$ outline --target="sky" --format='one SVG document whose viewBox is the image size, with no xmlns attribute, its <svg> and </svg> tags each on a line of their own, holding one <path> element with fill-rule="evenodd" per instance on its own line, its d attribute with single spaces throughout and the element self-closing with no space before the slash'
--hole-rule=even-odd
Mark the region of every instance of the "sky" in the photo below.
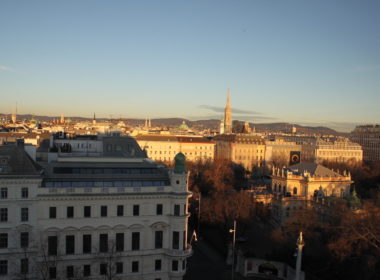
<svg viewBox="0 0 380 280">
<path fill-rule="evenodd" d="M 194 120 L 216 118 L 221 119 L 226 101 L 227 89 L 231 89 L 232 118 L 254 122 L 286 122 L 311 125 L 323 125 L 343 131 L 349 131 L 357 124 L 380 123 L 380 1 L 376 0 L 175 0 L 135 0 L 70 0 L 60 1 L 0 0 L 0 113 L 11 113 L 17 106 L 19 114 L 56 115 L 92 117 L 94 113 L 100 117 L 146 118 L 182 117 Z"/>
</svg>

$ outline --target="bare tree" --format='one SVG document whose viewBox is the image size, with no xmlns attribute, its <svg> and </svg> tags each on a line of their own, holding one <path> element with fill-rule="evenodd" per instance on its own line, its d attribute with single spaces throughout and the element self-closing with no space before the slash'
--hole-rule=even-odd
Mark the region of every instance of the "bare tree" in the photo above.
<svg viewBox="0 0 380 280">
<path fill-rule="evenodd" d="M 119 279 L 121 278 L 117 276 L 118 273 L 117 268 L 119 261 L 120 263 L 121 256 L 121 252 L 117 250 L 117 248 L 115 240 L 109 240 L 108 245 L 108 251 L 99 253 L 99 257 L 97 263 L 98 261 L 99 265 L 104 265 L 105 268 L 104 279 L 109 280 L 114 280 Z"/>
</svg>

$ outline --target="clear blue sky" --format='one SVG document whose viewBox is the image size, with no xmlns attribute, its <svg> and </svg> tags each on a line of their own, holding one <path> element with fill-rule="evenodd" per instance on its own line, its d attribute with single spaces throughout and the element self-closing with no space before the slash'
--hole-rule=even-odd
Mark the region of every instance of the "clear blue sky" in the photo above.
<svg viewBox="0 0 380 280">
<path fill-rule="evenodd" d="M 18 101 L 18 112 L 51 115 L 65 114 L 90 117 L 95 111 L 98 116 L 147 117 L 182 117 L 194 119 L 221 118 L 220 109 L 225 106 L 227 88 L 231 88 L 233 113 L 233 118 L 258 122 L 270 122 L 285 121 L 297 123 L 322 124 L 343 130 L 351 128 L 354 123 L 380 123 L 380 0 L 239 0 L 227 1 L 219 0 L 127 1 L 66 0 L 61 1 L 0 0 L 0 112 L 10 113 Z"/>
</svg>

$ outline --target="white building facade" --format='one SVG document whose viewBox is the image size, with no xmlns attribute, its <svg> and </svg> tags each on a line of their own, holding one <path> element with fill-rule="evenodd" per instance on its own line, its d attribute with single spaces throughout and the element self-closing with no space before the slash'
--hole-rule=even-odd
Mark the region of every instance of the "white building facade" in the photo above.
<svg viewBox="0 0 380 280">
<path fill-rule="evenodd" d="M 176 170 L 169 170 L 146 158 L 136 142 L 129 137 L 117 137 L 108 141 L 112 155 L 112 143 L 120 144 L 124 156 L 108 155 L 85 157 L 78 157 L 68 153 L 49 164 L 44 171 L 43 177 L 39 176 L 29 183 L 29 201 L 20 200 L 15 203 L 15 199 L 6 203 L 0 200 L 1 208 L 8 207 L 10 213 L 6 227 L 2 228 L 0 234 L 0 247 L 2 234 L 8 231 L 9 244 L 0 250 L 0 274 L 2 261 L 4 265 L 3 279 L 150 279 L 154 280 L 181 279 L 186 271 L 186 258 L 191 255 L 191 248 L 187 243 L 187 223 L 188 175 L 183 166 L 184 157 L 180 155 L 176 159 Z M 21 230 L 30 232 L 28 245 L 21 247 L 21 237 L 12 232 Z M 29 210 L 28 223 L 21 223 L 16 213 L 27 206 Z M 9 186 L 12 190 L 23 188 L 21 182 L 14 182 L 18 187 Z M 1 185 L 5 182 L 2 178 Z"/>
</svg>

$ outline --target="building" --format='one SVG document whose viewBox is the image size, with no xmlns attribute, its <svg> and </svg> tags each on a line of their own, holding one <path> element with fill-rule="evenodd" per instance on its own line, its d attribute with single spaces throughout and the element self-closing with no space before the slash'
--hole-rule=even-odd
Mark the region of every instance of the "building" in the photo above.
<svg viewBox="0 0 380 280">
<path fill-rule="evenodd" d="M 3 279 L 21 279 L 21 276 L 28 275 L 33 266 L 32 262 L 37 256 L 37 251 L 34 247 L 33 240 L 37 240 L 38 232 L 37 220 L 38 214 L 37 192 L 41 185 L 42 179 L 40 170 L 29 157 L 24 150 L 24 142 L 20 139 L 14 144 L 0 146 L 0 277 Z"/>
<path fill-rule="evenodd" d="M 147 158 L 144 153 L 132 137 L 102 137 L 103 147 L 97 154 L 84 155 L 79 152 L 62 151 L 47 165 L 42 176 L 34 169 L 30 179 L 25 179 L 28 174 L 16 174 L 8 173 L 1 177 L 1 184 L 9 187 L 9 195 L 0 200 L 0 219 L 8 212 L 7 221 L 1 223 L 0 242 L 0 271 L 3 275 L 3 279 L 16 279 L 20 275 L 30 278 L 42 279 L 41 273 L 45 273 L 46 279 L 70 278 L 89 279 L 181 279 L 186 271 L 186 258 L 191 255 L 191 248 L 187 243 L 187 223 L 188 175 L 185 169 L 185 156 L 180 153 L 175 158 L 175 169 L 168 169 Z M 24 187 L 29 187 L 27 200 L 22 199 Z M 29 232 L 27 245 L 20 235 Z M 16 155 L 21 165 L 26 160 Z M 6 158 L 13 158 L 12 153 L 7 153 Z M 66 147 L 61 141 L 59 148 Z"/>
<path fill-rule="evenodd" d="M 285 220 L 292 215 L 293 212 L 301 210 L 307 206 L 318 197 L 322 198 L 327 197 L 333 197 L 350 198 L 350 187 L 353 182 L 350 173 L 345 171 L 341 173 L 336 172 L 316 163 L 301 163 L 293 165 L 288 168 L 273 168 L 271 178 L 271 186 L 274 196 L 272 203 L 272 208 L 273 218 L 280 224 Z"/>
<path fill-rule="evenodd" d="M 289 142 L 282 139 L 276 139 L 272 140 L 266 140 L 265 145 L 266 145 L 265 154 L 265 162 L 272 166 L 287 166 L 290 164 L 295 164 L 301 162 L 301 156 L 302 146 L 293 142 Z"/>
<path fill-rule="evenodd" d="M 363 161 L 380 161 L 380 125 L 364 125 L 362 126 L 358 126 L 352 131 L 350 135 L 350 139 L 354 142 L 360 144 L 363 150 Z"/>
<path fill-rule="evenodd" d="M 343 163 L 351 164 L 352 165 L 357 164 L 362 162 L 363 158 L 363 152 L 362 147 L 358 144 L 350 141 L 346 138 L 341 138 L 334 141 L 327 141 L 319 138 L 316 142 L 314 155 L 316 163 L 321 163 L 324 161 Z"/>
<path fill-rule="evenodd" d="M 255 166 L 260 166 L 264 163 L 265 157 L 265 140 L 259 136 L 247 134 L 226 134 L 222 135 L 219 135 L 213 138 L 213 140 L 216 144 L 215 158 L 221 158 L 230 160 L 238 164 L 242 164 L 246 169 L 251 170 Z"/>
<path fill-rule="evenodd" d="M 295 142 L 296 144 L 301 146 L 301 162 L 311 162 L 322 163 L 323 161 L 327 161 L 351 164 L 357 164 L 363 161 L 363 151 L 361 146 L 353 142 L 346 138 L 342 137 L 332 137 L 334 138 L 312 136 L 296 135 L 283 135 L 276 137 L 279 139 L 283 139 L 290 142 Z"/>
<path fill-rule="evenodd" d="M 173 162 L 174 158 L 177 153 L 181 152 L 185 155 L 187 160 L 191 161 L 204 160 L 213 160 L 215 152 L 215 142 L 205 137 L 184 136 L 158 135 L 139 135 L 134 137 L 142 149 L 146 151 L 148 157 L 156 161 Z"/>
</svg>

